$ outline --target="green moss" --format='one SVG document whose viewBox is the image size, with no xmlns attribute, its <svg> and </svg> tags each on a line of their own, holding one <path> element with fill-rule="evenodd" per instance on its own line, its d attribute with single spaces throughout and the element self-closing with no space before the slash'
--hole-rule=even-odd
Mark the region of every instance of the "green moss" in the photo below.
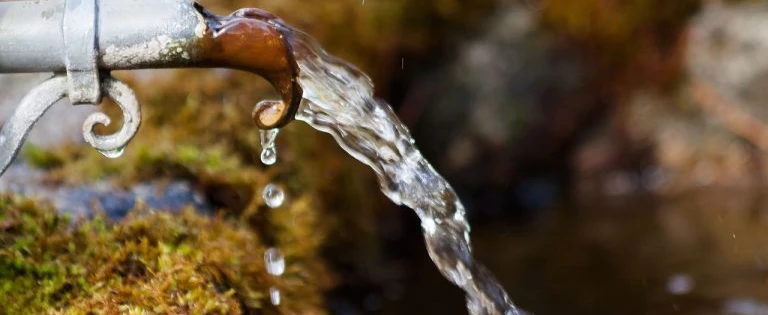
<svg viewBox="0 0 768 315">
<path fill-rule="evenodd" d="M 39 168 L 44 169 L 48 169 L 61 166 L 63 162 L 60 158 L 54 155 L 49 151 L 43 148 L 36 146 L 32 144 L 27 144 L 23 147 L 22 154 L 23 158 L 29 163 L 33 166 Z"/>
<path fill-rule="evenodd" d="M 280 311 L 323 314 L 320 294 L 331 282 L 325 269 L 314 254 L 314 245 L 297 247 L 287 252 L 287 270 L 283 277 L 273 277 L 266 274 L 263 260 L 264 244 L 254 232 L 238 220 L 205 217 L 188 210 L 178 215 L 148 210 L 136 210 L 118 224 L 107 223 L 100 217 L 78 221 L 72 225 L 69 218 L 57 214 L 49 208 L 16 197 L 0 196 L 0 304 L 5 314 L 51 313 L 85 314 L 97 309 L 104 313 L 237 314 L 261 310 L 271 313 L 278 311 L 267 303 L 265 293 L 270 286 L 278 286 L 283 292 L 285 304 Z M 305 199 L 288 208 L 287 214 L 301 214 L 308 203 Z M 309 243 L 323 241 L 315 238 Z M 313 221 L 311 216 L 303 220 Z"/>
</svg>

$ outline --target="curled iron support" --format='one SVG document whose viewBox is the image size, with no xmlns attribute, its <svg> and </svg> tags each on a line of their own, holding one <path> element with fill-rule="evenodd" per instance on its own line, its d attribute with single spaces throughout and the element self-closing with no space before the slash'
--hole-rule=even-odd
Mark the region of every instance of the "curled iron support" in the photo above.
<svg viewBox="0 0 768 315">
<path fill-rule="evenodd" d="M 24 140 L 33 126 L 52 105 L 65 96 L 68 88 L 67 79 L 65 76 L 56 76 L 43 82 L 26 94 L 12 115 L 5 123 L 0 131 L 0 175 L 4 172 L 16 156 Z"/>
<path fill-rule="evenodd" d="M 10 118 L 6 121 L 0 130 L 0 175 L 2 175 L 17 155 L 26 137 L 34 125 L 45 113 L 52 106 L 67 95 L 69 89 L 68 78 L 64 75 L 56 75 L 32 89 L 22 100 Z M 119 131 L 110 135 L 98 135 L 94 133 L 93 128 L 96 124 L 110 125 L 110 120 L 105 114 L 98 112 L 91 114 L 86 120 L 83 126 L 83 134 L 85 141 L 108 157 L 113 157 L 119 155 L 138 130 L 141 120 L 140 109 L 134 93 L 127 85 L 106 74 L 102 80 L 103 92 L 117 103 L 123 112 L 123 125 Z"/>
<path fill-rule="evenodd" d="M 102 88 L 104 93 L 108 96 L 121 108 L 123 116 L 123 123 L 120 130 L 110 135 L 99 135 L 94 133 L 93 128 L 98 124 L 108 125 L 112 122 L 108 116 L 100 112 L 96 112 L 87 117 L 83 125 L 83 136 L 86 142 L 106 156 L 109 157 L 116 157 L 120 155 L 127 144 L 136 134 L 140 125 L 141 119 L 141 114 L 139 104 L 133 91 L 124 83 L 110 76 L 106 76 L 102 81 Z"/>
</svg>

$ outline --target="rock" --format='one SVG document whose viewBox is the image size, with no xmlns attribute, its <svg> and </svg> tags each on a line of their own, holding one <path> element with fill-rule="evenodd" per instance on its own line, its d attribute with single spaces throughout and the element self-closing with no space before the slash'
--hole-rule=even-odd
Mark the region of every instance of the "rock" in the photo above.
<svg viewBox="0 0 768 315">
<path fill-rule="evenodd" d="M 654 186 L 633 185 L 639 188 L 631 191 L 671 194 L 707 186 L 728 187 L 744 187 L 761 185 L 768 176 L 764 169 L 768 159 L 764 156 L 768 149 L 768 106 L 768 38 L 764 31 L 768 26 L 768 3 L 733 4 L 709 2 L 690 20 L 684 58 L 684 78 L 676 88 L 661 91 L 634 87 L 605 124 L 596 135 L 588 137 L 578 148 L 573 160 L 577 190 L 581 193 L 603 193 L 620 190 L 621 182 L 616 178 L 636 178 L 638 183 L 643 183 L 643 169 L 653 169 Z M 622 163 L 626 158 L 627 147 L 635 158 L 645 151 L 646 157 L 633 164 Z M 614 176 L 621 173 L 633 175 L 628 177 Z"/>
<path fill-rule="evenodd" d="M 129 189 L 122 189 L 107 181 L 102 181 L 78 186 L 64 185 L 46 183 L 43 171 L 32 168 L 22 163 L 14 163 L 0 179 L 0 193 L 11 193 L 51 203 L 58 212 L 70 214 L 74 217 L 89 217 L 97 211 L 103 211 L 107 217 L 113 220 L 120 220 L 131 210 L 141 203 L 152 209 L 174 212 L 178 212 L 188 207 L 193 208 L 203 213 L 210 213 L 212 208 L 199 191 L 194 190 L 189 182 L 181 180 L 176 180 L 169 182 L 155 181 L 136 184 Z"/>
<path fill-rule="evenodd" d="M 517 167 L 521 159 L 542 160 L 552 156 L 560 137 L 553 129 L 562 127 L 547 119 L 548 103 L 558 96 L 582 87 L 584 70 L 576 59 L 557 50 L 552 38 L 544 35 L 537 28 L 537 12 L 526 5 L 500 5 L 493 16 L 486 19 L 480 33 L 458 45 L 455 59 L 445 67 L 421 79 L 413 88 L 401 107 L 399 114 L 407 125 L 411 126 L 421 149 L 462 195 L 472 195 L 475 200 L 464 198 L 469 204 L 476 200 L 479 205 L 468 207 L 490 210 L 510 209 L 510 203 L 547 204 L 552 200 L 514 200 L 516 186 L 509 183 L 520 179 Z M 553 187 L 554 183 L 548 178 L 534 178 L 529 188 L 524 180 L 517 195 L 526 194 L 530 191 L 538 191 L 538 187 Z M 552 197 L 552 193 L 541 194 Z"/>
<path fill-rule="evenodd" d="M 768 4 L 758 3 L 735 5 L 728 5 L 711 2 L 698 14 L 691 20 L 686 63 L 688 73 L 693 76 L 710 82 L 729 93 L 758 102 L 766 99 L 765 86 L 768 82 L 768 36 L 764 31 L 768 26 Z M 764 94 L 760 94 L 757 90 L 762 90 Z M 762 89 L 755 88 L 762 85 Z"/>
</svg>

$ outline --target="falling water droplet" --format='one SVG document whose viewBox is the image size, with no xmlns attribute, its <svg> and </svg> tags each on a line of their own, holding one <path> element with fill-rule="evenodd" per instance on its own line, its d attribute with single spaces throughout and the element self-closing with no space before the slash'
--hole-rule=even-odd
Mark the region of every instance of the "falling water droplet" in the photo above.
<svg viewBox="0 0 768 315">
<path fill-rule="evenodd" d="M 124 153 L 125 149 L 125 147 L 121 147 L 113 150 L 98 150 L 101 154 L 108 158 L 114 159 L 117 158 L 121 157 Z"/>
<path fill-rule="evenodd" d="M 268 206 L 272 208 L 276 208 L 282 205 L 285 199 L 285 193 L 281 188 L 273 184 L 269 184 L 264 188 L 262 196 L 265 202 Z"/>
<path fill-rule="evenodd" d="M 278 248 L 269 248 L 264 255 L 264 259 L 266 266 L 267 273 L 271 274 L 269 275 L 279 276 L 283 274 L 285 270 L 285 260 L 283 255 Z"/>
<path fill-rule="evenodd" d="M 277 160 L 277 153 L 275 145 L 276 138 L 279 132 L 279 129 L 271 129 L 269 130 L 260 130 L 260 138 L 261 142 L 262 150 L 260 157 L 262 162 L 266 165 L 273 165 Z"/>
<path fill-rule="evenodd" d="M 269 291 L 270 295 L 270 300 L 273 306 L 274 304 L 275 306 L 280 305 L 281 299 L 281 293 L 279 288 L 272 286 L 274 287 L 270 287 Z"/>
<path fill-rule="evenodd" d="M 271 165 L 275 164 L 277 160 L 277 156 L 276 151 L 274 148 L 264 148 L 261 153 L 260 158 L 262 162 L 266 165 Z"/>
</svg>

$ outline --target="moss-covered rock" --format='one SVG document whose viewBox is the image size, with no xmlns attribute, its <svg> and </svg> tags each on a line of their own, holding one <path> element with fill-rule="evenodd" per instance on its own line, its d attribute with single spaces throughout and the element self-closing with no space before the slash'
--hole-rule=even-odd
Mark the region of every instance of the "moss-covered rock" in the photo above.
<svg viewBox="0 0 768 315">
<path fill-rule="evenodd" d="M 69 314 L 114 313 L 142 314 L 147 313 L 182 314 L 246 314 L 258 310 L 273 314 L 279 311 L 269 304 L 267 289 L 274 285 L 282 290 L 284 304 L 278 307 L 281 313 L 323 314 L 321 294 L 332 282 L 314 248 L 323 240 L 314 236 L 292 247 L 293 238 L 280 237 L 278 241 L 287 258 L 286 273 L 279 278 L 266 274 L 263 257 L 265 242 L 242 221 L 230 218 L 202 216 L 187 210 L 179 215 L 139 208 L 119 223 L 108 223 L 102 217 L 73 221 L 49 208 L 17 197 L 1 196 L 0 201 L 0 301 L 4 314 L 55 313 Z M 295 226 L 316 224 L 316 218 L 301 211 L 310 205 L 309 200 L 298 200 L 279 214 L 294 218 Z M 307 236 L 288 231 L 290 235 Z"/>
</svg>

